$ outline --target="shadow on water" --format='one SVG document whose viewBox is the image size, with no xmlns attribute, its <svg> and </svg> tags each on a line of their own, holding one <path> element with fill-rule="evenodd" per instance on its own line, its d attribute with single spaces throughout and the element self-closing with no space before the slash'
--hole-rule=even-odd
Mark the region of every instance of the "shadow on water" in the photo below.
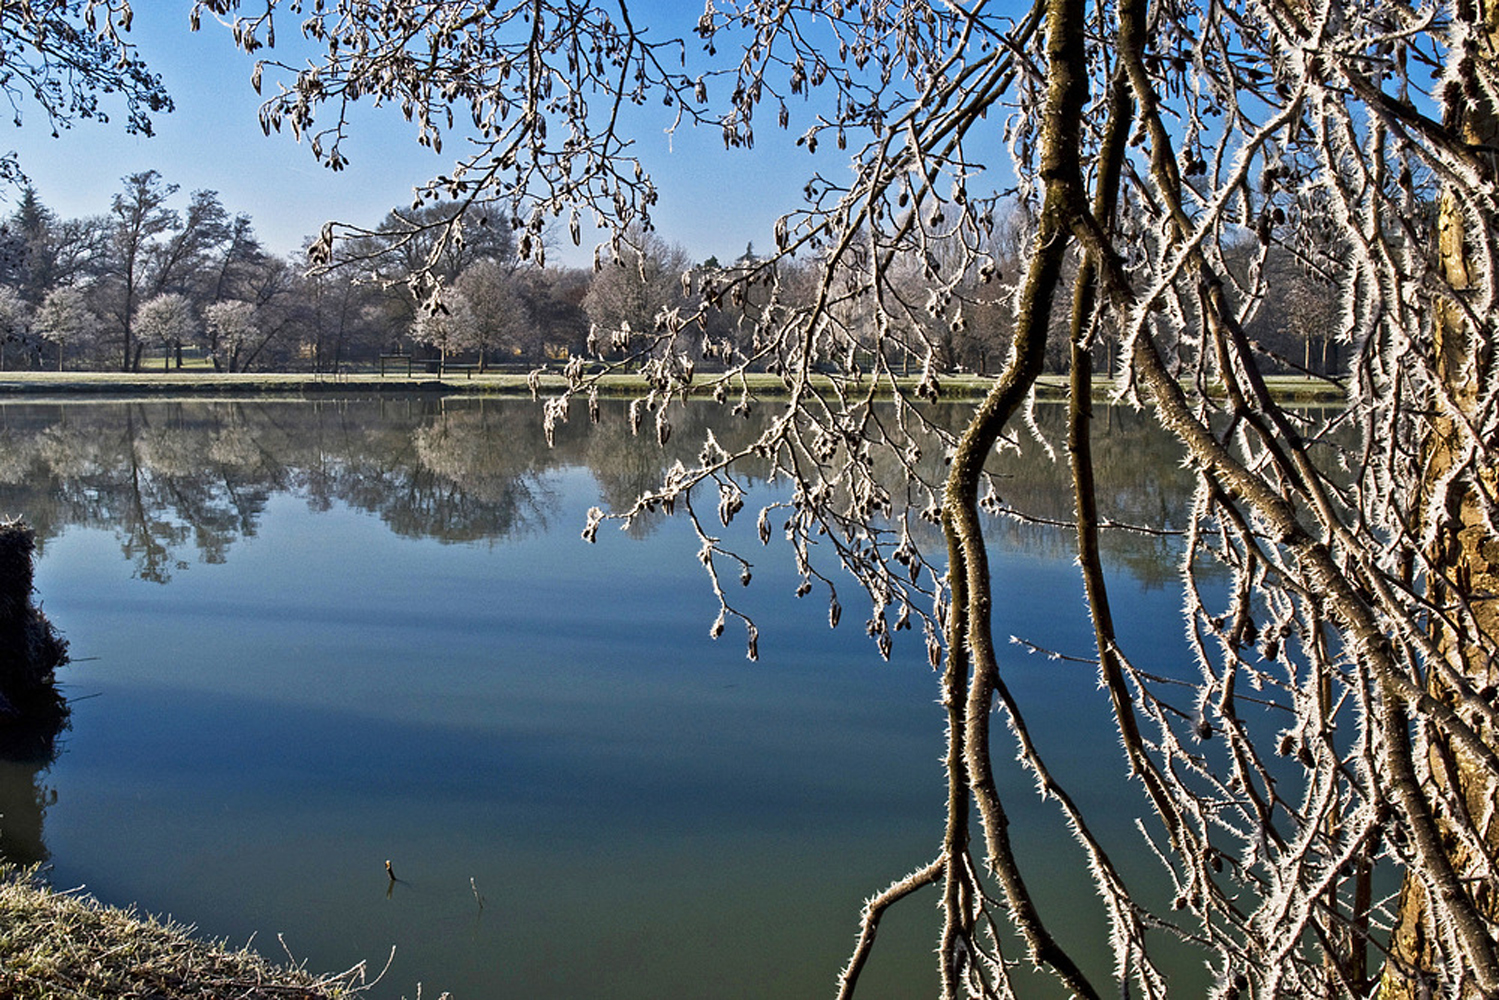
<svg viewBox="0 0 1499 1000">
<path fill-rule="evenodd" d="M 24 866 L 46 862 L 48 853 L 42 836 L 45 808 L 56 801 L 56 792 L 41 784 L 42 776 L 57 758 L 59 734 L 68 726 L 69 707 L 57 687 L 55 669 L 68 663 L 68 645 L 36 603 L 33 596 L 35 537 L 29 526 L 18 520 L 0 521 L 0 858 Z"/>
<path fill-rule="evenodd" d="M 24 867 L 46 863 L 50 857 L 44 838 L 46 810 L 57 802 L 57 792 L 44 782 L 58 752 L 58 738 L 67 726 L 65 720 L 55 718 L 39 722 L 7 722 L 0 725 L 0 860 Z"/>
</svg>

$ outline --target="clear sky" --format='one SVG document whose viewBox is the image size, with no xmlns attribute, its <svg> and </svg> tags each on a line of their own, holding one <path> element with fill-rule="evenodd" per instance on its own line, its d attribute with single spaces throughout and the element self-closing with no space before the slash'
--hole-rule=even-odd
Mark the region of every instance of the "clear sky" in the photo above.
<svg viewBox="0 0 1499 1000">
<path fill-rule="evenodd" d="M 183 189 L 175 203 L 183 206 L 189 190 L 216 189 L 228 212 L 249 214 L 264 245 L 278 253 L 294 252 L 329 219 L 373 225 L 392 207 L 410 203 L 413 185 L 448 169 L 451 160 L 417 146 L 413 133 L 394 109 L 371 109 L 357 120 L 353 139 L 343 148 L 352 163 L 337 174 L 316 163 L 309 149 L 284 134 L 262 135 L 256 114 L 260 101 L 249 84 L 252 60 L 234 47 L 228 30 L 206 19 L 199 34 L 188 31 L 186 0 L 137 0 L 132 38 L 174 98 L 175 112 L 155 118 L 156 136 L 149 138 L 125 134 L 123 108 L 117 105 L 107 126 L 85 120 L 54 140 L 39 109 L 23 106 L 23 126 L 0 132 L 0 151 L 15 150 L 45 205 L 66 218 L 106 213 L 123 176 L 152 168 Z M 754 154 L 725 150 L 716 128 L 669 138 L 654 124 L 641 130 L 638 153 L 661 187 L 661 203 L 652 211 L 659 233 L 668 241 L 681 244 L 694 259 L 737 257 L 752 240 L 760 250 L 770 247 L 775 216 L 797 206 L 803 184 L 814 168 L 834 169 L 832 151 L 810 155 L 792 145 L 793 136 L 762 128 Z M 689 34 L 700 8 L 667 0 L 653 9 L 673 11 L 672 34 Z M 565 249 L 564 261 L 581 264 L 592 259 L 586 233 L 582 250 Z M 0 190 L 0 213 L 9 214 L 17 192 Z"/>
</svg>

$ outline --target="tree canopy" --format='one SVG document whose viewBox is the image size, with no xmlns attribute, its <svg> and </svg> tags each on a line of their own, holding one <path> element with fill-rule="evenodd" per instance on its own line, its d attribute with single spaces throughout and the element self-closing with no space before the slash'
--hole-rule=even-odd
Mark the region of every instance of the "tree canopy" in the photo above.
<svg viewBox="0 0 1499 1000">
<path fill-rule="evenodd" d="M 852 994 L 884 909 L 925 885 L 943 895 L 938 955 L 943 995 L 1014 996 L 1019 965 L 1038 964 L 1076 996 L 1165 995 L 1159 940 L 1173 934 L 1213 970 L 1216 995 L 1499 995 L 1495 700 L 1495 365 L 1499 116 L 1499 7 L 1358 0 L 1235 0 L 1229 4 L 1036 0 L 1032 6 L 888 0 L 710 2 L 685 25 L 644 24 L 626 2 L 202 2 L 255 58 L 263 127 L 298 135 L 328 167 L 342 167 L 347 105 L 363 99 L 401 109 L 420 144 L 460 150 L 452 169 L 418 192 L 417 202 L 486 207 L 509 214 L 522 258 L 541 258 L 550 225 L 579 240 L 584 219 L 607 228 L 596 268 L 630 264 L 632 234 L 648 233 L 657 192 L 629 142 L 646 108 L 662 108 L 666 128 L 709 127 L 746 151 L 777 134 L 810 153 L 807 184 L 775 228 L 773 254 L 682 277 L 696 296 L 658 311 L 650 327 L 594 340 L 601 362 L 640 366 L 653 388 L 629 409 L 631 425 L 670 436 L 673 399 L 706 390 L 737 409 L 779 408 L 756 442 L 730 451 L 713 438 L 654 489 L 589 523 L 675 508 L 693 521 L 724 622 L 739 619 L 753 656 L 758 627 L 737 611 L 728 584 L 749 566 L 714 533 L 745 507 L 744 467 L 774 470 L 788 494 L 757 513 L 763 541 L 779 534 L 838 622 L 840 564 L 868 595 L 866 630 L 883 652 L 907 625 L 924 632 L 948 712 L 949 812 L 929 862 L 872 898 L 841 989 Z M 1024 425 L 1049 350 L 1067 356 L 1079 563 L 1095 625 L 1100 686 L 1116 712 L 1125 772 L 1142 788 L 1166 885 L 1164 906 L 1126 878 L 1049 768 L 1003 678 L 994 627 L 1024 632 L 993 605 L 980 504 L 1009 511 L 1005 484 L 986 475 L 988 457 Z M 1092 348 L 1106 340 L 1116 346 L 1115 395 L 1150 410 L 1178 439 L 1198 481 L 1182 559 L 1184 622 L 1199 668 L 1189 683 L 1168 682 L 1134 661 L 1114 633 L 1099 534 L 1128 528 L 1099 521 L 1091 465 Z M 1108 920 L 1112 970 L 1085 969 L 1052 934 L 1012 847 L 991 755 L 1008 743 L 1082 843 Z M 1251 335 L 1258 315 L 1275 304 L 1288 261 L 1335 289 L 1332 335 L 1350 360 L 1341 416 L 1317 421 L 1279 402 L 1263 374 L 1275 360 Z M 958 432 L 932 423 L 922 402 L 941 397 L 943 339 L 995 309 L 1013 315 L 1010 357 Z M 570 397 L 591 395 L 597 368 L 574 360 L 569 391 L 545 404 L 548 422 L 566 419 Z M 1002 260 L 995 228 L 1010 203 L 1027 219 L 1013 262 Z M 740 374 L 756 365 L 780 374 L 785 398 L 758 400 Z M 320 47 L 312 61 L 277 60 L 277 28 Z M 707 309 L 738 308 L 748 335 L 716 337 Z M 1378 899 L 1372 872 L 1387 865 L 1405 874 L 1399 900 Z M 1201 561 L 1228 567 L 1228 594 L 1196 582 Z M 343 229 L 327 227 L 313 257 L 333 261 Z M 811 295 L 790 294 L 795 264 L 810 268 Z M 943 545 L 922 546 L 921 518 L 942 525 Z M 935 475 L 919 454 L 935 446 L 947 461 Z"/>
<path fill-rule="evenodd" d="M 117 98 L 125 102 L 127 132 L 152 135 L 152 115 L 170 111 L 173 105 L 159 77 L 151 72 L 126 37 L 133 17 L 128 0 L 6 0 L 0 8 L 0 59 L 6 71 L 0 77 L 0 91 L 11 106 L 15 125 L 21 126 L 29 110 L 39 111 L 53 133 L 87 119 L 108 122 L 110 101 Z M 12 153 L 0 157 L 0 180 L 13 181 L 23 177 L 21 166 Z"/>
</svg>

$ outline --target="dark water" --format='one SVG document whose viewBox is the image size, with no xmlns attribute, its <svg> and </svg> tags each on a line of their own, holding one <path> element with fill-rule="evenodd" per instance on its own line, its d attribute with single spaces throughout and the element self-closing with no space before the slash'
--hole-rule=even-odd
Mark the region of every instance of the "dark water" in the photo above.
<svg viewBox="0 0 1499 1000">
<path fill-rule="evenodd" d="M 862 900 L 935 855 L 943 831 L 942 714 L 920 639 L 897 643 L 892 663 L 880 662 L 856 615 L 833 632 L 824 605 L 797 600 L 790 553 L 753 546 L 756 579 L 743 598 L 762 626 L 759 663 L 745 659 L 741 633 L 707 636 L 716 607 L 683 521 L 662 517 L 627 534 L 604 528 L 592 547 L 578 539 L 588 506 L 632 495 L 674 457 L 629 436 L 616 412 L 594 434 L 569 426 L 549 451 L 530 402 L 402 399 L 380 401 L 7 404 L 0 407 L 0 510 L 31 519 L 42 545 L 36 584 L 48 613 L 70 639 L 75 662 L 64 674 L 74 714 L 55 763 L 0 762 L 0 847 L 11 859 L 47 861 L 52 882 L 195 924 L 202 933 L 330 971 L 395 956 L 374 997 L 488 997 L 827 997 L 852 945 Z M 1127 841 L 1138 807 L 1090 667 L 1010 648 L 1004 667 L 1056 769 L 1077 777 L 1107 836 Z M 1012 634 L 1087 657 L 1091 641 L 1066 537 L 1006 522 L 996 524 L 997 636 Z M 1182 665 L 1171 541 L 1119 534 L 1110 539 L 1121 625 L 1137 656 L 1170 670 Z M 1009 773 L 1017 836 L 1048 907 L 1073 941 L 1100 937 L 1104 922 L 1061 826 L 1018 771 Z M 1179 517 L 1181 473 L 1168 446 L 1122 415 L 1101 452 L 1113 514 L 1157 525 Z M 888 917 L 861 996 L 931 995 L 938 898 L 928 890 Z M 1060 472 L 1039 461 L 1015 466 L 1014 499 L 1049 515 L 1067 513 Z M 694 450 L 707 410 L 683 414 L 672 445 Z"/>
</svg>

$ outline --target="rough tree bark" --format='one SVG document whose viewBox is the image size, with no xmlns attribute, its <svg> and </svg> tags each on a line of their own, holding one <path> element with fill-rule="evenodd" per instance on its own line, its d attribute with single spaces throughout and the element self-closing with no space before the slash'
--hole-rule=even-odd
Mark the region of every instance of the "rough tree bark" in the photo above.
<svg viewBox="0 0 1499 1000">
<path fill-rule="evenodd" d="M 1491 701 L 1499 689 L 1499 667 L 1488 656 L 1499 636 L 1499 539 L 1492 534 L 1490 512 L 1499 496 L 1499 477 L 1492 465 L 1470 469 L 1471 486 L 1447 493 L 1428 531 L 1434 539 L 1428 558 L 1435 644 L 1442 662 L 1433 665 L 1429 677 L 1432 694 L 1454 708 L 1462 708 L 1464 688 Z M 1493 226 L 1475 226 L 1460 195 L 1448 187 L 1438 205 L 1436 254 L 1449 296 L 1438 301 L 1433 334 L 1436 362 L 1450 410 L 1437 417 L 1426 450 L 1426 483 L 1433 497 L 1440 497 L 1441 485 L 1474 461 L 1467 433 L 1479 428 L 1478 401 L 1494 364 L 1494 345 L 1477 334 L 1464 309 L 1478 283 L 1472 242 Z M 1442 820 L 1442 839 L 1475 907 L 1492 929 L 1499 924 L 1499 887 L 1494 884 L 1492 859 L 1499 854 L 1499 775 L 1436 728 L 1422 734 L 1429 743 L 1431 778 L 1425 790 Z M 1431 992 L 1431 973 L 1454 956 L 1430 905 L 1429 888 L 1411 872 L 1402 883 L 1391 947 L 1380 989 L 1384 1000 L 1414 1000 Z M 1488 150 L 1491 180 L 1499 141 L 1499 112 L 1480 91 L 1465 87 L 1462 95 L 1448 95 L 1447 123 L 1457 140 L 1475 150 Z M 1463 18 L 1481 26 L 1472 43 L 1475 51 L 1453 57 L 1499 61 L 1499 5 L 1489 0 L 1462 0 Z M 1472 723 L 1489 747 L 1499 748 L 1499 733 L 1486 717 L 1474 712 Z M 1463 837 L 1461 826 L 1468 826 L 1476 836 Z M 1466 75 L 1460 65 L 1455 80 L 1463 82 Z M 1469 996 L 1483 995 L 1470 985 Z"/>
</svg>

